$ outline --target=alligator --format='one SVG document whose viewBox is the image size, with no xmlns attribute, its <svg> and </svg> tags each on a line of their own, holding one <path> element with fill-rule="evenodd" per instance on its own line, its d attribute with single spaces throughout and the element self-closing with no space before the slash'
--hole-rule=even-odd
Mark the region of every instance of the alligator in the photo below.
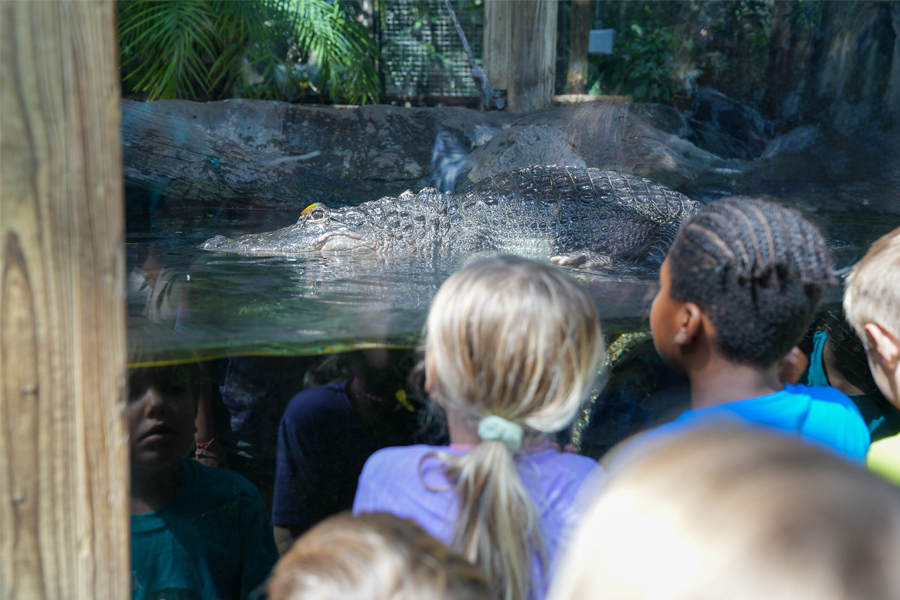
<svg viewBox="0 0 900 600">
<path fill-rule="evenodd" d="M 511 253 L 574 267 L 601 270 L 622 264 L 661 263 L 683 219 L 696 213 L 700 205 L 687 197 L 645 178 L 590 168 L 538 166 L 514 171 L 480 181 L 457 194 L 443 194 L 429 187 L 414 195 L 410 190 L 395 198 L 387 197 L 355 206 L 332 209 L 318 202 L 307 207 L 294 225 L 270 232 L 244 235 L 231 240 L 219 234 L 203 243 L 200 249 L 254 255 L 292 255 L 311 251 L 334 252 L 372 252 L 386 256 L 435 256 L 482 253 Z"/>
</svg>

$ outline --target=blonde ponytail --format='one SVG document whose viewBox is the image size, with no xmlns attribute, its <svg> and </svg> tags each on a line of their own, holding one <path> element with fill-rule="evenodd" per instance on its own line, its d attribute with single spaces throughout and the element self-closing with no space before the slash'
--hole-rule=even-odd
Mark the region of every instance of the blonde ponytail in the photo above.
<svg viewBox="0 0 900 600">
<path fill-rule="evenodd" d="M 456 481 L 456 490 L 460 511 L 454 525 L 452 546 L 485 573 L 495 590 L 500 590 L 502 600 L 520 600 L 528 597 L 531 587 L 531 559 L 536 551 L 544 562 L 544 555 L 538 513 L 517 472 L 513 454 L 504 442 L 495 440 L 481 443 L 463 457 L 443 456 L 446 474 Z"/>
<path fill-rule="evenodd" d="M 442 407 L 460 417 L 474 431 L 486 417 L 496 416 L 523 428 L 523 450 L 570 423 L 595 378 L 603 350 L 598 318 L 591 297 L 572 279 L 558 268 L 516 257 L 497 257 L 461 271 L 448 279 L 435 296 L 426 325 L 425 348 L 434 366 L 433 398 Z M 442 452 L 433 454 L 443 462 L 446 475 L 454 482 L 459 508 L 453 531 L 453 546 L 487 574 L 501 600 L 526 600 L 535 584 L 531 567 L 534 556 L 547 566 L 539 513 L 515 466 L 515 453 L 503 439 L 483 441 L 462 457 Z"/>
</svg>

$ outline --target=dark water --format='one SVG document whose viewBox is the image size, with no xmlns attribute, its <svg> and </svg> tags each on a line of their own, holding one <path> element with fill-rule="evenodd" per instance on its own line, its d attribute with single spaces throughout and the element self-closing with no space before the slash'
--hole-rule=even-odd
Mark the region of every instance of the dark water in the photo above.
<svg viewBox="0 0 900 600">
<path fill-rule="evenodd" d="M 209 223 L 166 231 L 168 223 L 157 221 L 158 233 L 133 234 L 128 237 L 129 311 L 132 334 L 149 338 L 142 344 L 146 356 L 141 362 L 165 362 L 239 355 L 268 355 L 279 356 L 330 353 L 375 346 L 412 347 L 416 342 L 431 300 L 441 283 L 455 270 L 477 256 L 433 261 L 412 258 L 383 260 L 372 256 L 323 256 L 316 253 L 294 257 L 252 257 L 201 251 L 195 246 L 218 232 L 233 235 L 267 228 L 261 218 L 248 217 L 238 221 Z M 591 289 L 608 331 L 632 331 L 641 328 L 644 312 L 655 290 L 655 277 L 651 272 L 615 277 L 571 269 L 570 273 Z M 150 256 L 165 268 L 145 278 L 138 274 Z M 148 330 L 141 325 L 145 318 L 168 326 Z M 155 285 L 146 282 L 159 272 Z"/>
<path fill-rule="evenodd" d="M 142 337 L 143 363 L 162 363 L 240 355 L 292 356 L 331 353 L 376 346 L 411 347 L 416 343 L 432 297 L 442 281 L 467 260 L 463 258 L 436 262 L 412 258 L 383 260 L 373 257 L 345 256 L 249 257 L 200 251 L 196 246 L 218 232 L 231 236 L 274 228 L 271 214 L 248 213 L 219 219 L 206 215 L 187 227 L 183 218 L 155 218 L 150 231 L 130 233 L 127 238 L 127 258 L 129 273 L 129 314 L 131 335 Z M 590 273 L 571 268 L 570 273 L 587 285 L 596 301 L 606 334 L 647 330 L 646 312 L 655 291 L 656 279 L 653 273 L 618 275 Z M 861 257 L 869 243 L 900 224 L 897 216 L 868 214 L 857 212 L 811 214 L 828 236 L 838 270 L 845 270 Z M 834 306 L 840 301 L 840 289 L 828 293 L 824 304 Z M 142 325 L 150 319 L 163 325 L 149 329 Z"/>
</svg>

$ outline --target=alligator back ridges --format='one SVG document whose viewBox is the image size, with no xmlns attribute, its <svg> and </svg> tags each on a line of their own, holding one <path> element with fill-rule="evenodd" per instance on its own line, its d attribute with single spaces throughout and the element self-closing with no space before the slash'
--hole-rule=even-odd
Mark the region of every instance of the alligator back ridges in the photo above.
<svg viewBox="0 0 900 600">
<path fill-rule="evenodd" d="M 481 181 L 450 200 L 458 206 L 458 212 L 451 207 L 453 221 L 461 224 L 457 241 L 468 247 L 479 246 L 479 239 L 489 237 L 492 242 L 481 243 L 482 249 L 513 252 L 529 255 L 557 255 L 582 254 L 586 257 L 644 257 L 660 263 L 681 220 L 696 212 L 698 205 L 687 197 L 645 178 L 594 169 L 549 166 L 521 169 Z M 657 243 L 661 233 L 666 242 Z"/>
<path fill-rule="evenodd" d="M 645 178 L 591 168 L 561 167 L 554 165 L 521 169 L 482 180 L 461 193 L 468 202 L 479 199 L 490 205 L 504 201 L 519 205 L 522 210 L 565 210 L 565 205 L 574 206 L 583 205 L 586 209 L 619 207 L 630 214 L 637 212 L 658 223 L 684 218 L 696 212 L 696 203 L 680 193 Z"/>
</svg>

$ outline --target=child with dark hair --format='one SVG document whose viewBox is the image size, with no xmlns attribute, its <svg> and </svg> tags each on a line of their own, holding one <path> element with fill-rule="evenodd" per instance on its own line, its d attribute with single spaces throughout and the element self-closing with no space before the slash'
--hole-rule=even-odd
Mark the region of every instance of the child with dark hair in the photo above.
<svg viewBox="0 0 900 600">
<path fill-rule="evenodd" d="M 259 493 L 251 483 L 233 471 L 203 466 L 197 461 L 185 459 L 196 447 L 194 419 L 197 411 L 197 392 L 192 388 L 198 372 L 195 365 L 131 368 L 129 399 L 124 411 L 128 427 L 131 474 L 130 506 L 133 599 L 165 598 L 193 600 L 245 599 L 266 579 L 278 556 L 268 515 Z"/>
<path fill-rule="evenodd" d="M 706 210 L 684 222 L 660 270 L 660 289 L 651 308 L 650 322 L 656 349 L 668 364 L 691 379 L 691 409 L 668 428 L 713 418 L 730 418 L 778 429 L 829 447 L 855 461 L 864 461 L 870 442 L 868 429 L 853 401 L 835 388 L 783 384 L 779 379 L 779 363 L 806 332 L 825 288 L 836 284 L 827 247 L 819 231 L 796 211 L 768 202 L 746 198 L 733 198 L 710 204 Z"/>
</svg>

